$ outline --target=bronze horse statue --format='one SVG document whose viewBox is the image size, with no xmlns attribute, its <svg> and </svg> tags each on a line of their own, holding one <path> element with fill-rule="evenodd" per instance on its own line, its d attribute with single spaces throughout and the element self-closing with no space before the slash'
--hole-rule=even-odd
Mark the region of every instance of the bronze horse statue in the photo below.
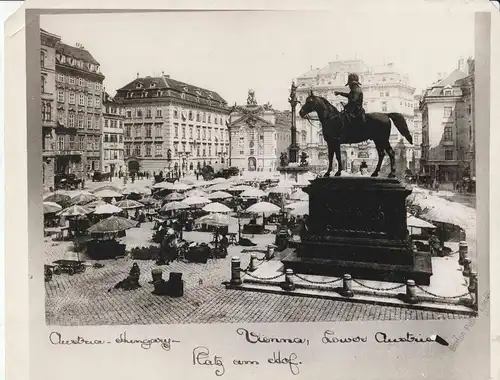
<svg viewBox="0 0 500 380">
<path fill-rule="evenodd" d="M 375 170 L 371 176 L 377 178 L 385 153 L 389 155 L 391 167 L 391 171 L 388 177 L 395 178 L 395 153 L 389 142 L 391 127 L 391 119 L 399 132 L 407 139 L 410 144 L 414 144 L 406 122 L 402 114 L 398 113 L 367 113 L 365 116 L 366 123 L 362 126 L 357 122 L 344 126 L 346 123 L 345 113 L 339 111 L 323 97 L 315 96 L 311 91 L 305 102 L 299 111 L 299 115 L 303 118 L 309 119 L 309 114 L 315 110 L 321 123 L 323 135 L 328 147 L 328 153 L 329 165 L 324 177 L 329 177 L 332 170 L 333 157 L 335 153 L 338 164 L 338 169 L 334 176 L 340 176 L 342 171 L 341 154 L 341 144 L 350 144 L 363 142 L 371 139 L 375 144 L 378 154 L 378 163 Z"/>
</svg>

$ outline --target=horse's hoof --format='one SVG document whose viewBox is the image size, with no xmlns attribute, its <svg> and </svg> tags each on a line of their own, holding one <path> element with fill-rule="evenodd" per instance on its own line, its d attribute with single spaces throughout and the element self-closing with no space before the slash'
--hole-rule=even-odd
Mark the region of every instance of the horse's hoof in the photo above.
<svg viewBox="0 0 500 380">
<path fill-rule="evenodd" d="M 388 178 L 394 178 L 397 176 L 393 173 L 390 173 L 388 176 Z"/>
<path fill-rule="evenodd" d="M 371 177 L 378 177 L 378 173 L 377 172 L 373 172 L 375 173 L 372 173 Z"/>
<path fill-rule="evenodd" d="M 330 172 L 326 172 L 323 176 L 324 177 L 330 177 Z"/>
<path fill-rule="evenodd" d="M 336 172 L 334 176 L 336 177 L 341 176 L 341 172 L 339 171 L 337 172 Z"/>
</svg>

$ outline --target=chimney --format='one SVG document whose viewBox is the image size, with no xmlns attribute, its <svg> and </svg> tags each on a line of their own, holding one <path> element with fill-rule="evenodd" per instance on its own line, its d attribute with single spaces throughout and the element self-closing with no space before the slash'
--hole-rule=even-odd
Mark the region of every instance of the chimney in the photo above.
<svg viewBox="0 0 500 380">
<path fill-rule="evenodd" d="M 137 79 L 139 79 L 139 73 L 137 73 Z"/>
<path fill-rule="evenodd" d="M 310 65 L 310 69 L 312 72 L 313 67 L 314 66 Z"/>
<path fill-rule="evenodd" d="M 463 72 L 467 72 L 466 66 L 465 59 L 461 58 L 460 60 L 459 58 L 458 65 L 458 70 L 462 71 Z"/>
<path fill-rule="evenodd" d="M 164 71 L 162 69 L 162 75 L 164 75 Z"/>
</svg>

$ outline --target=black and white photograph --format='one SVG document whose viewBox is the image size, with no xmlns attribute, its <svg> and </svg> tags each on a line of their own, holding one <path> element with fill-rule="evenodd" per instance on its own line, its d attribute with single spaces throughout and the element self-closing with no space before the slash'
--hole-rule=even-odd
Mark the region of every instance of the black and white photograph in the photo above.
<svg viewBox="0 0 500 380">
<path fill-rule="evenodd" d="M 477 318 L 479 300 L 476 237 L 476 146 L 474 13 L 458 13 L 449 18 L 440 13 L 401 14 L 384 23 L 368 12 L 349 15 L 324 12 L 275 12 L 178 12 L 41 15 L 40 20 L 40 121 L 44 243 L 45 322 L 52 326 L 436 320 Z"/>
</svg>

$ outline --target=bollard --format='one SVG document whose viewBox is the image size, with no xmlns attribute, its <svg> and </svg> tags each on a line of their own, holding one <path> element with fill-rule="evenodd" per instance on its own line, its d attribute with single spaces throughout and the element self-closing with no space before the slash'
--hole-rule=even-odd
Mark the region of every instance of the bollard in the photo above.
<svg viewBox="0 0 500 380">
<path fill-rule="evenodd" d="M 470 273 L 469 280 L 470 278 L 468 289 L 469 292 L 471 297 L 471 302 L 472 306 L 475 311 L 478 311 L 478 288 L 477 277 L 477 273 L 475 270 L 471 270 Z"/>
<path fill-rule="evenodd" d="M 345 297 L 353 297 L 354 295 L 352 288 L 352 278 L 350 274 L 344 274 L 343 279 L 343 284 L 342 295 Z"/>
<path fill-rule="evenodd" d="M 414 280 L 409 279 L 406 283 L 406 302 L 411 304 L 415 304 L 419 302 L 418 301 L 416 294 L 416 289 Z"/>
<path fill-rule="evenodd" d="M 471 260 L 469 257 L 465 257 L 463 262 L 464 262 L 463 266 L 463 270 L 462 272 L 463 276 L 467 277 L 470 275 L 471 269 Z"/>
<path fill-rule="evenodd" d="M 249 271 L 253 272 L 254 271 L 257 269 L 257 255 L 254 253 L 253 252 L 250 256 L 250 262 Z"/>
<path fill-rule="evenodd" d="M 153 268 L 151 271 L 152 281 L 153 283 L 162 280 L 162 270 L 157 268 Z"/>
<path fill-rule="evenodd" d="M 231 262 L 231 277 L 230 284 L 232 285 L 236 285 L 238 286 L 242 284 L 241 275 L 241 261 L 239 257 L 232 257 Z"/>
<path fill-rule="evenodd" d="M 267 246 L 266 259 L 269 260 L 273 258 L 274 256 L 275 250 L 275 246 L 271 244 Z"/>
<path fill-rule="evenodd" d="M 460 241 L 459 244 L 459 265 L 464 265 L 464 260 L 466 256 L 467 258 L 468 248 L 467 243 L 464 241 Z"/>
<path fill-rule="evenodd" d="M 292 291 L 295 290 L 295 284 L 293 278 L 293 270 L 291 269 L 286 269 L 285 274 L 285 280 L 282 286 L 283 289 L 288 291 Z"/>
</svg>

